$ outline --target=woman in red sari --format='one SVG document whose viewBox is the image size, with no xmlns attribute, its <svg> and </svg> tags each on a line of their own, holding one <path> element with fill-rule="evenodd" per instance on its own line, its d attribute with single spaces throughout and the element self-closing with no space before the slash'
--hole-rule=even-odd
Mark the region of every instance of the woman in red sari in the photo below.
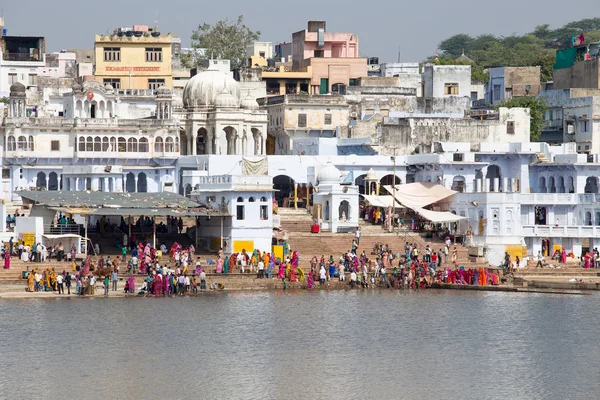
<svg viewBox="0 0 600 400">
<path fill-rule="evenodd" d="M 9 269 L 10 267 L 10 260 L 11 256 L 9 251 L 6 251 L 4 257 L 4 269 Z"/>
</svg>

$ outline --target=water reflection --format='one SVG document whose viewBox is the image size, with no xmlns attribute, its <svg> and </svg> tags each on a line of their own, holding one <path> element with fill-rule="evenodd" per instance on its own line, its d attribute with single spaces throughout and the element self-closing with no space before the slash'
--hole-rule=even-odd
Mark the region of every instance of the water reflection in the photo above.
<svg viewBox="0 0 600 400">
<path fill-rule="evenodd" d="M 18 399 L 111 398 L 136 399 L 192 398 L 245 399 L 297 399 L 318 398 L 341 399 L 451 398 L 470 399 L 595 398 L 600 386 L 597 335 L 600 297 L 441 291 L 405 292 L 333 292 L 278 292 L 266 293 L 221 293 L 192 298 L 155 299 L 151 298 L 110 299 L 0 300 L 1 334 L 0 398 Z"/>
</svg>

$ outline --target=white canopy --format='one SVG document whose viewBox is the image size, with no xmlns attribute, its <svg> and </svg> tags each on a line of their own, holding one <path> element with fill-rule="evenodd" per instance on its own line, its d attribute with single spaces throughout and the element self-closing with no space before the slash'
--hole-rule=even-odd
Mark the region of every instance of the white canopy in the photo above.
<svg viewBox="0 0 600 400">
<path fill-rule="evenodd" d="M 415 183 L 396 185 L 395 190 L 389 184 L 383 187 L 390 193 L 395 193 L 396 200 L 401 203 L 401 204 L 410 208 L 421 208 L 447 198 L 457 193 L 458 192 L 448 189 L 442 185 L 426 182 L 415 182 Z"/>
<path fill-rule="evenodd" d="M 375 207 L 381 207 L 385 208 L 394 206 L 393 196 L 389 195 L 385 196 L 367 195 L 361 195 L 365 200 Z M 404 208 L 402 205 L 395 201 L 395 208 Z"/>
<path fill-rule="evenodd" d="M 458 216 L 450 212 L 445 212 L 433 211 L 421 208 L 413 208 L 413 210 L 423 217 L 432 222 L 439 223 L 446 223 L 453 222 L 461 220 L 468 219 L 467 217 Z"/>
</svg>

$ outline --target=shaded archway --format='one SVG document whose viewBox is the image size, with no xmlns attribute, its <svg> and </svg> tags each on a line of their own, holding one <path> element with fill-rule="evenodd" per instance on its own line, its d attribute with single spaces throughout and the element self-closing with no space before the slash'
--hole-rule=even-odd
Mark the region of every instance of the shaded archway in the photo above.
<svg viewBox="0 0 600 400">
<path fill-rule="evenodd" d="M 360 194 L 365 195 L 363 194 L 368 194 L 370 193 L 366 193 L 365 180 L 367 174 L 363 174 L 356 177 L 354 182 L 357 187 L 358 185 L 359 193 Z"/>
<path fill-rule="evenodd" d="M 36 182 L 36 187 L 39 188 L 47 189 L 47 186 L 46 175 L 43 171 L 39 171 L 41 172 L 38 172 Z"/>
<path fill-rule="evenodd" d="M 324 211 L 324 220 L 326 221 L 330 221 L 330 204 L 328 200 L 327 200 L 325 204 Z"/>
<path fill-rule="evenodd" d="M 273 178 L 273 187 L 275 191 L 275 197 L 279 206 L 282 207 L 288 207 L 288 200 L 293 200 L 294 194 L 294 189 L 295 181 L 291 177 L 284 175 L 278 175 Z"/>
<path fill-rule="evenodd" d="M 397 176 L 392 175 L 394 174 L 388 174 L 381 178 L 380 183 L 380 194 L 383 195 L 391 195 L 391 193 L 388 193 L 384 188 L 384 186 L 392 186 L 394 181 L 396 186 L 402 184 L 401 179 Z"/>
<path fill-rule="evenodd" d="M 592 215 L 589 211 L 585 213 L 585 225 L 588 226 L 592 226 Z"/>
<path fill-rule="evenodd" d="M 205 128 L 200 128 L 197 133 L 196 146 L 196 154 L 199 155 L 210 154 L 210 146 L 208 132 Z"/>
<path fill-rule="evenodd" d="M 48 186 L 48 190 L 54 191 L 59 190 L 58 177 L 57 173 L 55 172 L 51 172 L 49 175 Z"/>
<path fill-rule="evenodd" d="M 237 144 L 237 132 L 233 127 L 229 126 L 225 128 L 224 128 L 227 144 L 227 155 L 234 155 L 236 154 Z"/>
<path fill-rule="evenodd" d="M 192 189 L 192 185 L 188 183 L 184 188 L 184 196 L 190 198 L 191 196 Z"/>
<path fill-rule="evenodd" d="M 558 181 L 558 185 L 557 189 L 558 193 L 566 193 L 565 180 L 563 176 L 559 176 Z"/>
<path fill-rule="evenodd" d="M 542 177 L 539 178 L 539 183 L 538 192 L 541 193 L 547 193 L 546 180 L 546 178 L 542 176 Z"/>
<path fill-rule="evenodd" d="M 464 193 L 466 189 L 465 181 L 466 183 L 466 181 L 464 176 L 457 175 L 453 179 L 452 185 L 451 189 L 460 193 Z"/>
<path fill-rule="evenodd" d="M 125 187 L 126 192 L 130 193 L 134 193 L 136 190 L 136 185 L 134 173 L 130 172 L 126 175 L 126 189 Z"/>
<path fill-rule="evenodd" d="M 502 176 L 500 167 L 494 164 L 488 166 L 487 170 L 486 177 L 489 181 L 489 191 L 492 192 L 500 191 L 500 183 Z"/>
<path fill-rule="evenodd" d="M 552 176 L 550 177 L 549 178 L 549 182 L 548 180 L 549 186 L 549 193 L 556 193 L 557 191 L 555 180 L 556 179 Z"/>
<path fill-rule="evenodd" d="M 145 193 L 148 191 L 147 188 L 147 178 L 146 173 L 142 172 L 138 174 L 137 188 L 137 192 L 140 193 Z"/>
<path fill-rule="evenodd" d="M 598 193 L 598 178 L 596 177 L 588 177 L 586 180 L 586 184 L 584 189 L 584 193 Z"/>
<path fill-rule="evenodd" d="M 264 144 L 263 141 L 261 132 L 257 129 L 252 127 L 251 132 L 252 130 L 252 135 L 254 142 L 254 155 L 261 155 L 265 154 Z"/>
<path fill-rule="evenodd" d="M 344 200 L 340 203 L 340 204 L 338 209 L 339 213 L 338 217 L 340 222 L 344 222 L 349 220 L 350 218 L 350 205 L 348 201 Z"/>
</svg>

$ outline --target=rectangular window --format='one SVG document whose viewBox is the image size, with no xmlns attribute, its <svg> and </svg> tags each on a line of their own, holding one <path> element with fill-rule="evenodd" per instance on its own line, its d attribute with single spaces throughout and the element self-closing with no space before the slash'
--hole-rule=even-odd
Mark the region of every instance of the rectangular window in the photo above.
<svg viewBox="0 0 600 400">
<path fill-rule="evenodd" d="M 38 75 L 36 74 L 30 74 L 28 77 L 28 85 L 31 86 L 36 86 L 38 83 Z"/>
<path fill-rule="evenodd" d="M 324 50 L 314 50 L 314 57 L 317 58 L 323 58 L 324 56 Z"/>
<path fill-rule="evenodd" d="M 110 84 L 113 88 L 114 89 L 119 89 L 121 88 L 120 83 L 121 85 L 121 79 L 119 78 L 106 78 L 102 80 L 104 85 Z"/>
<path fill-rule="evenodd" d="M 10 169 L 6 168 L 3 168 L 2 171 L 2 179 L 10 179 Z"/>
<path fill-rule="evenodd" d="M 446 83 L 444 89 L 444 94 L 447 95 L 458 95 L 458 83 Z"/>
<path fill-rule="evenodd" d="M 111 62 L 117 62 L 121 61 L 120 58 L 120 53 L 121 49 L 118 47 L 106 47 L 108 48 L 104 48 L 104 61 Z"/>
<path fill-rule="evenodd" d="M 266 56 L 265 52 L 259 52 L 259 56 L 263 58 L 266 58 Z"/>
<path fill-rule="evenodd" d="M 60 142 L 57 140 L 52 140 L 51 143 L 51 151 L 60 151 Z"/>
<path fill-rule="evenodd" d="M 157 89 L 165 84 L 165 79 L 148 79 L 148 89 L 152 90 L 156 90 Z"/>
<path fill-rule="evenodd" d="M 268 207 L 267 205 L 264 205 L 260 206 L 260 216 L 261 220 L 267 220 L 268 218 Z"/>
<path fill-rule="evenodd" d="M 243 220 L 245 219 L 244 210 L 244 205 L 237 205 L 236 210 L 236 219 L 239 220 Z"/>
<path fill-rule="evenodd" d="M 499 101 L 500 99 L 500 93 L 501 85 L 493 85 L 493 100 L 495 101 Z"/>
<path fill-rule="evenodd" d="M 453 156 L 453 161 L 458 162 L 462 162 L 463 160 L 463 154 L 461 153 L 454 153 Z"/>
<path fill-rule="evenodd" d="M 514 134 L 515 132 L 515 125 L 514 121 L 507 121 L 507 134 Z"/>
<path fill-rule="evenodd" d="M 588 132 L 588 121 L 586 120 L 582 120 L 581 123 L 581 132 Z"/>
<path fill-rule="evenodd" d="M 8 81 L 9 85 L 11 85 L 15 83 L 17 83 L 17 74 L 15 73 L 9 73 L 8 76 Z"/>
<path fill-rule="evenodd" d="M 324 119 L 325 126 L 326 125 L 331 125 L 332 123 L 332 114 L 325 114 Z"/>
<path fill-rule="evenodd" d="M 306 127 L 307 125 L 307 115 L 305 114 L 298 114 L 298 127 Z"/>
<path fill-rule="evenodd" d="M 146 62 L 162 62 L 162 48 L 147 48 L 145 49 L 146 53 Z"/>
</svg>

